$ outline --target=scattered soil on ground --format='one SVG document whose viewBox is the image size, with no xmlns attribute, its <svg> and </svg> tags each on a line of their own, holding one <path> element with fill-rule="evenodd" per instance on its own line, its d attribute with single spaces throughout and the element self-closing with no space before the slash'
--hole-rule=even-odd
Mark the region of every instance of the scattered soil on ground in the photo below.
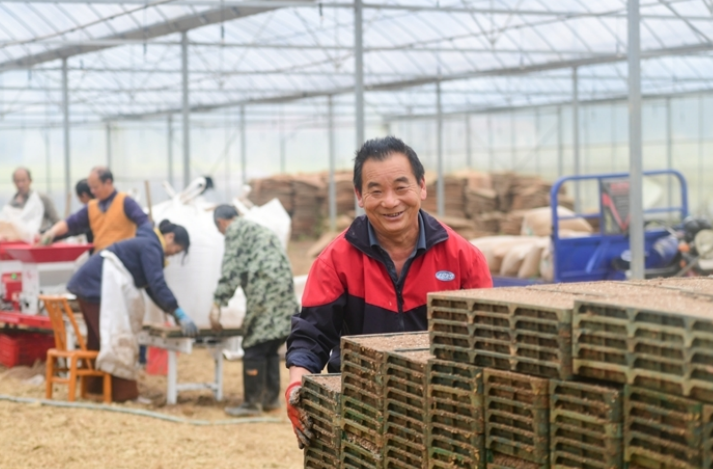
<svg viewBox="0 0 713 469">
<path fill-rule="evenodd" d="M 67 468 L 96 467 L 158 469 L 163 468 L 278 468 L 297 469 L 302 467 L 303 454 L 298 447 L 283 408 L 263 415 L 279 419 L 279 423 L 256 423 L 233 425 L 199 426 L 167 422 L 147 417 L 93 410 L 48 407 L 37 404 L 22 404 L 0 400 L 0 428 L 0 468 Z M 139 381 L 141 396 L 150 399 L 150 404 L 129 403 L 112 405 L 128 408 L 142 409 L 194 420 L 226 420 L 230 418 L 223 411 L 223 407 L 239 405 L 242 401 L 242 362 L 224 362 L 224 402 L 216 402 L 210 390 L 179 392 L 177 406 L 165 405 L 166 377 L 142 374 Z M 40 364 L 33 368 L 21 367 L 8 370 L 0 366 L 0 394 L 33 398 L 44 398 L 44 384 L 36 378 L 44 373 L 44 366 Z M 180 355 L 178 359 L 178 381 L 209 382 L 213 376 L 213 359 L 207 350 L 197 349 L 190 355 Z M 66 400 L 66 387 L 57 385 L 54 400 Z M 287 382 L 288 371 L 283 368 L 283 392 Z"/>
</svg>

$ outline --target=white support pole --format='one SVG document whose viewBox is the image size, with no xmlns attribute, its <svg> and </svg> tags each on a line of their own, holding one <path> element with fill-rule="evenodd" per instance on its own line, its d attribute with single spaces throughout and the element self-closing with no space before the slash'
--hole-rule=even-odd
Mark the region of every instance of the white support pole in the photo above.
<svg viewBox="0 0 713 469">
<path fill-rule="evenodd" d="M 71 147 L 70 142 L 69 98 L 68 81 L 68 72 L 67 59 L 66 57 L 62 59 L 62 103 L 63 121 L 64 153 L 65 175 L 65 191 L 67 203 L 71 201 L 71 160 L 70 151 Z M 67 215 L 70 211 L 70 207 L 66 207 Z"/>
<path fill-rule="evenodd" d="M 356 147 L 358 151 L 364 143 L 365 139 L 364 102 L 364 82 L 363 49 L 363 9 L 362 0 L 354 0 L 354 50 L 355 68 L 354 72 L 355 92 L 355 117 L 356 139 Z M 358 217 L 363 211 L 355 198 L 355 213 Z"/>
<path fill-rule="evenodd" d="M 629 236 L 631 255 L 631 278 L 636 279 L 644 279 L 644 223 L 642 193 L 643 177 L 641 111 L 640 46 L 640 33 L 639 0 L 628 0 L 628 70 L 629 104 L 629 145 L 630 167 L 630 215 Z"/>
<path fill-rule="evenodd" d="M 173 146 L 174 138 L 173 119 L 173 115 L 169 114 L 167 117 L 167 124 L 168 130 L 167 135 L 167 147 L 168 169 L 168 180 L 171 186 L 174 187 L 174 169 Z"/>
<path fill-rule="evenodd" d="M 107 122 L 105 126 L 106 132 L 106 155 L 107 167 L 112 168 L 113 159 L 112 156 L 112 132 L 111 123 Z"/>
<path fill-rule="evenodd" d="M 186 31 L 181 33 L 182 81 L 182 115 L 183 125 L 182 129 L 183 137 L 183 179 L 184 189 L 190 182 L 190 121 L 189 94 L 188 61 L 188 36 Z"/>
<path fill-rule="evenodd" d="M 444 186 L 445 188 L 443 161 L 443 123 L 442 106 L 441 85 L 440 80 L 436 81 L 437 117 L 437 188 L 437 214 L 442 217 L 445 213 Z"/>
<path fill-rule="evenodd" d="M 538 106 L 535 110 L 535 131 L 536 135 L 535 140 L 534 156 L 535 160 L 535 173 L 540 175 L 540 147 L 541 143 L 540 138 L 540 109 Z"/>
<path fill-rule="evenodd" d="M 557 151 L 557 176 L 562 177 L 564 173 L 564 167 L 563 169 L 564 159 L 564 142 L 563 133 L 564 131 L 562 115 L 562 106 L 558 106 L 557 109 L 558 140 L 557 142 L 558 146 Z"/>
<path fill-rule="evenodd" d="M 241 181 L 243 188 L 247 183 L 247 158 L 246 135 L 245 110 L 245 106 L 240 106 L 240 123 L 241 145 L 240 151 L 241 161 Z M 241 186 L 241 194 L 243 190 Z"/>
<path fill-rule="evenodd" d="M 336 160 L 334 121 L 333 95 L 328 95 L 328 124 L 329 162 L 329 192 L 328 197 L 329 205 L 330 231 L 336 232 L 336 219 L 337 215 L 336 194 L 335 172 Z"/>
<path fill-rule="evenodd" d="M 466 164 L 467 168 L 472 169 L 472 153 L 471 130 L 471 121 L 470 114 L 467 113 L 465 116 L 465 133 L 466 155 Z"/>
<path fill-rule="evenodd" d="M 516 159 L 517 161 L 516 154 L 516 146 L 515 125 L 515 121 L 514 112 L 512 109 L 510 112 L 510 171 L 516 171 L 515 165 Z"/>
<path fill-rule="evenodd" d="M 354 36 L 355 80 L 355 113 L 356 139 L 357 149 L 363 145 L 365 139 L 364 104 L 364 88 L 363 55 L 363 11 L 362 0 L 354 0 Z"/>
<path fill-rule="evenodd" d="M 573 167 L 574 175 L 578 176 L 581 175 L 580 134 L 579 115 L 578 77 L 578 71 L 577 67 L 573 67 L 572 72 L 572 123 Z M 575 212 L 579 213 L 581 210 L 581 194 L 579 182 L 575 182 Z"/>
<path fill-rule="evenodd" d="M 284 126 L 284 106 L 281 111 L 280 122 L 280 159 L 279 163 L 280 171 L 282 174 L 286 173 L 286 138 Z"/>
<path fill-rule="evenodd" d="M 666 116 L 666 166 L 669 170 L 673 168 L 672 139 L 672 121 L 671 102 L 671 98 L 667 97 L 665 102 Z M 673 178 L 669 175 L 667 178 L 667 196 L 668 206 L 671 207 L 673 203 Z"/>
<path fill-rule="evenodd" d="M 699 95 L 699 104 L 698 109 L 699 113 L 698 118 L 698 205 L 697 210 L 701 213 L 708 213 L 704 205 L 705 195 L 704 195 L 707 179 L 704 175 L 704 127 L 704 102 L 703 95 Z"/>
<path fill-rule="evenodd" d="M 176 351 L 172 350 L 168 350 L 168 359 L 167 382 L 167 405 L 175 405 L 177 401 L 177 358 Z"/>
<path fill-rule="evenodd" d="M 487 120 L 487 130 L 488 152 L 488 158 L 489 160 L 488 167 L 491 172 L 494 170 L 494 160 L 493 137 L 492 116 L 488 113 Z"/>
</svg>

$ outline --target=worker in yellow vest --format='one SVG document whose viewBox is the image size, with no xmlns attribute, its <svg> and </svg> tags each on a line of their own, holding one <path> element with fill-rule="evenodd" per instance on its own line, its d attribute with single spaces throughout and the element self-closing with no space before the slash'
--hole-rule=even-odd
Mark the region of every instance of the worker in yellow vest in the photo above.
<svg viewBox="0 0 713 469">
<path fill-rule="evenodd" d="M 148 218 L 137 202 L 126 194 L 117 191 L 114 186 L 114 179 L 110 170 L 105 167 L 94 167 L 88 176 L 87 182 L 92 193 L 96 198 L 92 200 L 83 208 L 66 219 L 58 222 L 41 237 L 42 244 L 49 244 L 56 238 L 68 233 L 77 234 L 83 233 L 90 228 L 94 236 L 94 249 L 96 253 L 116 242 L 135 237 L 137 227 L 149 222 Z"/>
</svg>

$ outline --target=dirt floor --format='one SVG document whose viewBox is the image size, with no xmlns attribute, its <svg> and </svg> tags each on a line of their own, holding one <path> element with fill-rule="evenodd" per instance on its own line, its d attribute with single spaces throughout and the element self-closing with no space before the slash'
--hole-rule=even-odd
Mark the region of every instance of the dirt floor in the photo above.
<svg viewBox="0 0 713 469">
<path fill-rule="evenodd" d="M 264 415 L 279 419 L 279 423 L 253 423 L 234 425 L 195 426 L 184 423 L 171 423 L 147 417 L 94 410 L 55 408 L 36 404 L 14 403 L 0 400 L 0 468 L 78 468 L 82 467 L 167 469 L 172 468 L 302 468 L 302 456 L 283 409 Z M 124 408 L 143 409 L 189 419 L 218 421 L 230 419 L 222 410 L 227 405 L 238 405 L 242 400 L 242 362 L 224 362 L 225 402 L 217 403 L 209 390 L 179 393 L 179 403 L 174 406 L 165 406 L 165 377 L 142 374 L 140 381 L 141 396 L 150 399 L 150 404 L 112 404 Z M 34 371 L 23 366 L 8 370 L 0 367 L 0 394 L 44 399 L 44 385 L 37 376 L 45 370 L 40 364 Z M 192 354 L 179 356 L 179 381 L 210 381 L 213 372 L 212 358 L 206 350 L 196 349 Z M 66 387 L 56 387 L 55 400 L 66 400 Z M 287 369 L 283 371 L 283 393 L 287 380 Z"/>
<path fill-rule="evenodd" d="M 313 260 L 306 255 L 307 251 L 315 244 L 316 240 L 312 239 L 306 239 L 308 240 L 290 241 L 288 245 L 288 256 L 292 266 L 293 274 L 296 276 L 304 275 L 308 274 Z"/>
<path fill-rule="evenodd" d="M 28 468 L 78 468 L 82 467 L 159 469 L 164 468 L 266 468 L 295 469 L 303 467 L 302 456 L 283 408 L 264 415 L 276 419 L 278 423 L 256 423 L 204 426 L 168 422 L 148 417 L 94 410 L 59 408 L 34 404 L 16 403 L 0 399 L 0 469 Z M 142 372 L 139 382 L 141 396 L 151 403 L 112 404 L 120 408 L 141 409 L 193 420 L 225 421 L 231 418 L 223 412 L 223 407 L 239 405 L 242 401 L 242 361 L 224 361 L 224 401 L 218 404 L 209 390 L 178 393 L 178 405 L 166 406 L 166 380 L 164 376 L 152 376 Z M 9 370 L 0 366 L 0 395 L 41 399 L 45 398 L 44 364 L 37 364 L 34 368 L 18 367 Z M 192 354 L 178 356 L 178 382 L 207 382 L 213 379 L 213 359 L 206 349 L 195 349 Z M 305 254 L 315 240 L 290 241 L 288 252 L 295 276 L 307 274 L 312 262 Z M 54 397 L 58 401 L 66 400 L 66 386 L 57 386 Z M 283 367 L 283 394 L 288 380 L 288 370 Z M 99 403 L 98 396 L 95 400 L 78 402 Z"/>
</svg>

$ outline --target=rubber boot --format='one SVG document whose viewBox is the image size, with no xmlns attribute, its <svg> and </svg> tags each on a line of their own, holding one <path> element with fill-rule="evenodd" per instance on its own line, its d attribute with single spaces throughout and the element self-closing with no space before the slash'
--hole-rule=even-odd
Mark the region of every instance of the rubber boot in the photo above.
<svg viewBox="0 0 713 469">
<path fill-rule="evenodd" d="M 280 408 L 280 359 L 278 355 L 273 356 L 267 359 L 266 385 L 262 406 L 264 411 L 272 411 Z"/>
<path fill-rule="evenodd" d="M 244 400 L 244 401 L 239 407 L 229 407 L 225 408 L 225 412 L 234 417 L 250 417 L 259 416 L 262 412 L 262 402 L 265 388 L 267 363 L 267 359 L 251 359 L 243 361 Z"/>
</svg>

